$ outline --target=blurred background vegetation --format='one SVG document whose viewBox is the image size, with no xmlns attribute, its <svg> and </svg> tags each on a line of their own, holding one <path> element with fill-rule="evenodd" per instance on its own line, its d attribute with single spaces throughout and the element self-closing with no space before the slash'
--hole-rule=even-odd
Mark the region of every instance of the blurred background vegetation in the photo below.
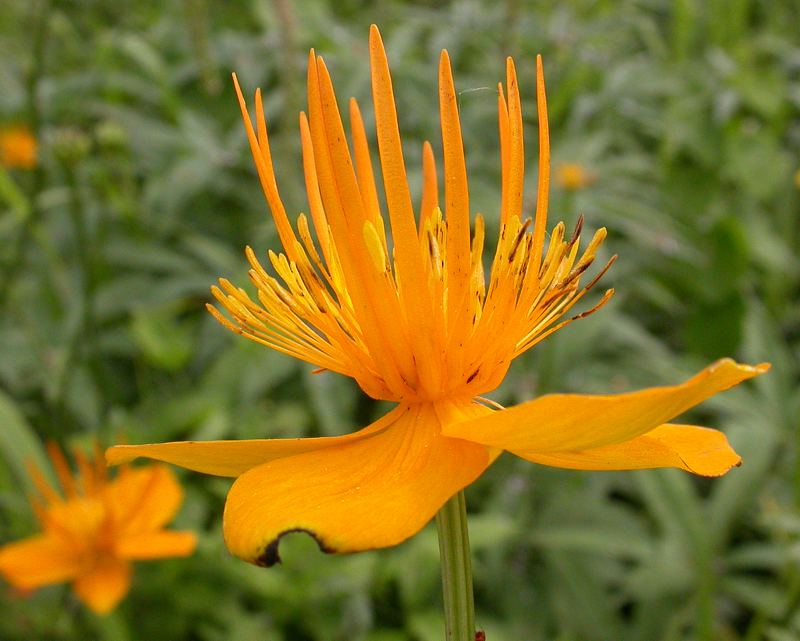
<svg viewBox="0 0 800 641">
<path fill-rule="evenodd" d="M 723 428 L 745 462 L 725 478 L 710 481 L 671 471 L 578 473 L 530 465 L 506 455 L 469 492 L 478 618 L 490 641 L 790 641 L 800 639 L 800 459 L 798 455 L 800 324 L 800 4 L 795 0 L 657 0 L 481 1 L 253 0 L 231 4 L 199 0 L 1 0 L 0 10 L 0 126 L 28 126 L 38 142 L 38 160 L 0 173 L 0 542 L 29 535 L 36 526 L 24 495 L 24 458 L 37 456 L 45 439 L 73 443 L 328 435 L 362 426 L 381 411 L 349 382 L 333 375 L 312 376 L 308 367 L 225 332 L 202 309 L 217 276 L 246 282 L 245 243 L 262 253 L 279 246 L 249 156 L 229 77 L 235 69 L 247 90 L 263 87 L 280 185 L 289 211 L 305 211 L 296 113 L 304 107 L 305 63 L 311 45 L 327 58 L 341 99 L 357 96 L 370 122 L 367 52 L 368 24 L 380 24 L 392 65 L 411 180 L 419 186 L 421 140 L 439 145 L 435 85 L 438 50 L 446 46 L 455 62 L 474 208 L 496 221 L 500 192 L 495 88 L 510 54 L 520 70 L 528 141 L 535 141 L 534 55 L 543 53 L 548 83 L 555 177 L 550 218 L 610 228 L 605 250 L 621 257 L 605 281 L 619 293 L 601 313 L 568 327 L 519 360 L 494 399 L 506 403 L 551 391 L 612 392 L 677 381 L 721 355 L 774 363 L 770 374 L 705 403 L 689 420 Z M 283 541 L 284 565 L 265 571 L 228 557 L 219 528 L 228 480 L 183 473 L 187 499 L 175 526 L 200 532 L 200 548 L 192 558 L 139 565 L 128 600 L 107 618 L 90 615 L 60 586 L 24 597 L 0 585 L 0 638 L 9 640 L 422 641 L 442 638 L 437 548 L 431 528 L 398 548 L 348 557 L 325 557 L 302 535 Z M 528 195 L 535 182 L 535 146 L 528 149 Z"/>
</svg>

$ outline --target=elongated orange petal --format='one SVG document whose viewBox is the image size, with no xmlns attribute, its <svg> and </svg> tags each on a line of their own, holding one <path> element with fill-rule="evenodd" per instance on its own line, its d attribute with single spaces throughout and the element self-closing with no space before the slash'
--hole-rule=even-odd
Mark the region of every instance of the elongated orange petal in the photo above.
<svg viewBox="0 0 800 641">
<path fill-rule="evenodd" d="M 489 453 L 486 447 L 440 436 L 440 422 L 432 406 L 402 407 L 390 426 L 372 438 L 344 444 L 322 451 L 311 452 L 266 463 L 247 472 L 235 482 L 228 496 L 223 523 L 226 542 L 232 553 L 248 561 L 267 566 L 279 561 L 278 546 L 281 537 L 289 532 L 303 531 L 313 536 L 325 552 L 346 553 L 395 545 L 419 531 L 452 495 L 476 479 L 489 463 Z"/>
<path fill-rule="evenodd" d="M 675 386 L 651 388 L 635 392 L 616 395 L 586 395 L 558 394 L 548 395 L 490 415 L 463 423 L 447 425 L 443 430 L 444 434 L 502 448 L 511 452 L 548 453 L 585 450 L 624 442 L 646 433 L 717 393 L 764 372 L 770 367 L 766 364 L 751 366 L 738 364 L 730 359 L 723 359 L 714 363 L 684 383 Z"/>
<path fill-rule="evenodd" d="M 24 589 L 32 589 L 73 579 L 80 570 L 80 560 L 76 552 L 65 539 L 49 534 L 44 534 L 19 541 L 10 543 L 0 548 L 0 572 L 13 586 Z"/>
<path fill-rule="evenodd" d="M 60 448 L 57 443 L 51 441 L 47 443 L 47 451 L 57 477 L 61 485 L 63 491 L 66 497 L 70 498 L 76 496 L 76 485 L 64 453 Z"/>
<path fill-rule="evenodd" d="M 508 169 L 508 187 L 506 209 L 502 211 L 503 221 L 507 220 L 509 215 L 522 217 L 524 177 L 524 151 L 523 122 L 519 89 L 516 72 L 513 60 L 507 57 L 508 115 L 509 128 L 508 133 L 509 150 Z"/>
<path fill-rule="evenodd" d="M 501 222 L 505 222 L 507 218 L 508 206 L 509 176 L 509 160 L 510 152 L 509 148 L 510 142 L 508 108 L 502 83 L 498 83 L 498 119 L 501 166 L 501 194 L 500 217 Z"/>
<path fill-rule="evenodd" d="M 164 465 L 154 465 L 138 469 L 128 470 L 117 478 L 108 488 L 109 509 L 116 514 L 121 534 L 131 534 L 156 530 L 162 527 L 174 517 L 183 500 L 183 492 L 172 471 Z"/>
<path fill-rule="evenodd" d="M 110 612 L 128 592 L 130 586 L 132 569 L 127 561 L 109 556 L 101 559 L 88 571 L 80 575 L 73 584 L 73 589 L 80 600 L 96 613 L 103 614 Z"/>
<path fill-rule="evenodd" d="M 376 26 L 372 25 L 369 38 L 373 98 L 375 114 L 377 137 L 390 220 L 397 255 L 398 269 L 402 280 L 409 281 L 414 276 L 421 275 L 421 257 L 418 248 L 413 210 L 403 155 L 391 78 L 388 63 L 380 34 Z"/>
<path fill-rule="evenodd" d="M 271 160 L 263 111 L 263 106 L 260 102 L 260 91 L 257 95 L 257 123 L 258 133 L 254 130 L 246 104 L 236 74 L 233 74 L 233 80 L 250 147 L 256 166 L 258 175 L 282 244 L 288 256 L 294 258 L 296 238 L 279 195 Z"/>
<path fill-rule="evenodd" d="M 448 303 L 448 323 L 452 328 L 457 321 L 463 325 L 461 310 L 466 307 L 465 302 L 470 283 L 471 267 L 469 204 L 468 186 L 463 144 L 454 84 L 448 52 L 443 50 L 440 57 L 439 74 L 439 96 L 444 165 L 445 211 L 448 231 L 447 235 Z"/>
<path fill-rule="evenodd" d="M 536 63 L 537 67 L 537 85 L 536 89 L 538 121 L 539 159 L 537 187 L 537 201 L 534 225 L 534 244 L 532 252 L 532 256 L 534 263 L 531 267 L 534 273 L 538 272 L 540 264 L 546 229 L 550 178 L 550 155 L 549 130 L 545 84 L 542 60 L 541 56 L 537 55 Z"/>
<path fill-rule="evenodd" d="M 421 249 L 419 243 L 405 166 L 389 67 L 381 36 L 376 26 L 372 24 L 369 39 L 372 87 L 377 139 L 387 206 L 394 245 L 396 276 L 402 291 L 402 300 L 408 319 L 419 323 L 422 332 L 426 332 L 431 310 L 426 290 Z"/>
<path fill-rule="evenodd" d="M 382 225 L 382 220 L 367 136 L 360 110 L 356 99 L 350 98 L 349 105 L 351 130 L 358 182 L 358 187 L 361 192 L 364 206 L 368 217 L 376 225 Z M 382 240 L 385 246 L 386 241 L 384 234 Z"/>
<path fill-rule="evenodd" d="M 322 252 L 327 264 L 331 265 L 331 253 L 330 255 L 328 224 L 320 193 L 314 156 L 313 145 L 307 115 L 302 111 L 299 116 L 305 182 L 307 195 L 312 218 Z"/>
<path fill-rule="evenodd" d="M 61 500 L 61 496 L 53 487 L 41 469 L 38 468 L 30 459 L 26 464 L 27 471 L 36 490 L 47 503 L 55 503 Z"/>
<path fill-rule="evenodd" d="M 350 246 L 355 261 L 359 268 L 357 276 L 364 285 L 369 303 L 367 310 L 373 323 L 367 324 L 368 316 L 359 316 L 365 335 L 371 335 L 376 341 L 376 349 L 385 357 L 387 382 L 395 389 L 402 389 L 406 381 L 413 381 L 415 373 L 411 357 L 401 346 L 407 342 L 403 337 L 403 331 L 398 322 L 399 312 L 395 288 L 382 276 L 380 271 L 369 267 L 369 250 L 364 241 L 364 223 L 369 220 L 363 204 L 362 196 L 347 143 L 330 76 L 322 58 L 317 57 L 317 73 L 323 117 L 334 180 L 343 210 L 350 239 Z M 379 241 L 381 248 L 387 245 L 380 222 L 380 239 L 374 224 L 372 237 Z M 373 220 L 380 218 L 380 211 L 374 211 Z M 414 229 L 414 244 L 418 243 Z"/>
<path fill-rule="evenodd" d="M 182 531 L 159 531 L 127 536 L 121 536 L 115 543 L 115 553 L 121 558 L 128 560 L 145 560 L 175 557 L 183 557 L 191 555 L 196 548 L 197 538 L 194 533 Z"/>
<path fill-rule="evenodd" d="M 369 437 L 383 430 L 397 418 L 398 408 L 379 421 L 357 432 L 337 437 L 249 440 L 211 441 L 202 442 L 187 441 L 142 445 L 119 445 L 108 449 L 106 453 L 107 462 L 112 465 L 129 462 L 139 457 L 145 457 L 173 464 L 192 470 L 217 476 L 236 477 L 257 466 L 276 459 L 329 448 Z"/>
<path fill-rule="evenodd" d="M 422 160 L 423 176 L 422 198 L 421 200 L 419 220 L 419 232 L 421 236 L 425 226 L 425 221 L 431 217 L 435 208 L 439 206 L 438 193 L 438 182 L 435 157 L 430 142 L 426 141 L 423 144 Z"/>
<path fill-rule="evenodd" d="M 348 284 L 353 283 L 352 288 L 354 297 L 358 292 L 357 271 L 354 266 L 348 242 L 347 222 L 343 213 L 333 172 L 325 131 L 325 124 L 322 112 L 316 55 L 313 49 L 309 52 L 307 81 L 308 101 L 308 139 L 303 140 L 304 154 L 313 159 L 316 187 L 320 196 L 320 204 L 324 204 L 324 209 L 326 224 L 330 226 L 331 240 L 337 247 Z M 362 298 L 358 295 L 356 303 Z M 309 199 L 314 195 L 309 193 Z M 307 147 L 310 139 L 311 146 Z"/>
<path fill-rule="evenodd" d="M 536 463 L 563 468 L 586 470 L 629 470 L 673 467 L 704 476 L 720 476 L 741 462 L 741 457 L 732 449 L 723 433 L 712 429 L 688 425 L 666 424 L 630 440 L 617 444 L 576 452 L 540 453 L 515 451 L 517 455 Z"/>
</svg>

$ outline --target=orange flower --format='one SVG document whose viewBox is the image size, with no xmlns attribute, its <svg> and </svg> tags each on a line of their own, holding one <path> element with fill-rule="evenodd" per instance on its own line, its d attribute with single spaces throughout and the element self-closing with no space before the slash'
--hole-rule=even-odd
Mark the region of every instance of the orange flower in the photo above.
<svg viewBox="0 0 800 641">
<path fill-rule="evenodd" d="M 50 443 L 49 454 L 63 491 L 63 496 L 47 482 L 39 470 L 32 468 L 31 474 L 40 496 L 31 500 L 42 528 L 41 534 L 0 547 L 0 573 L 17 589 L 27 591 L 55 583 L 72 582 L 74 592 L 90 609 L 101 614 L 111 611 L 128 592 L 131 579 L 131 561 L 191 555 L 196 545 L 194 533 L 162 529 L 173 517 L 182 501 L 182 491 L 169 468 L 159 465 L 133 469 L 124 466 L 114 480 L 108 481 L 102 453 L 90 462 L 78 449 L 74 453 L 79 472 L 73 477 L 61 449 Z"/>
<path fill-rule="evenodd" d="M 287 532 L 308 531 L 326 552 L 344 553 L 395 545 L 420 530 L 449 498 L 479 477 L 503 450 L 537 463 L 568 468 L 601 470 L 674 467 L 709 476 L 721 475 L 741 460 L 718 431 L 666 422 L 707 398 L 769 368 L 720 360 L 682 384 L 613 396 L 547 395 L 506 410 L 483 397 L 501 383 L 512 360 L 563 326 L 603 305 L 614 292 L 609 289 L 591 311 L 564 318 L 606 270 L 580 284 L 607 232 L 601 228 L 579 253 L 580 226 L 569 236 L 561 222 L 553 228 L 545 248 L 549 168 L 548 124 L 541 58 L 537 60 L 537 101 L 539 124 L 538 200 L 533 220 L 523 217 L 523 121 L 514 62 L 507 59 L 507 86 L 498 93 L 502 170 L 501 229 L 487 283 L 483 278 L 484 220 L 476 215 L 472 233 L 467 178 L 454 84 L 447 52 L 442 52 L 439 69 L 439 102 L 443 146 L 445 220 L 439 207 L 439 184 L 431 145 L 423 147 L 424 187 L 416 218 L 407 180 L 388 63 L 377 27 L 370 34 L 372 86 L 379 155 L 393 245 L 387 239 L 366 135 L 357 102 L 349 101 L 353 154 L 348 147 L 331 80 L 322 58 L 310 52 L 308 76 L 309 111 L 300 115 L 305 180 L 316 243 L 307 216 L 300 214 L 293 229 L 278 193 L 260 94 L 256 92 L 254 128 L 236 84 L 252 153 L 285 253 L 268 255 L 278 279 L 268 273 L 251 249 L 246 249 L 257 299 L 224 279 L 212 291 L 232 320 L 211 306 L 210 311 L 228 329 L 276 350 L 353 378 L 370 397 L 394 401 L 398 405 L 379 421 L 353 434 L 329 438 L 171 443 L 111 447 L 106 456 L 113 465 L 142 455 L 210 474 L 237 477 L 227 499 L 223 527 L 229 550 L 247 561 L 268 566 L 278 561 L 278 542 Z"/>
<path fill-rule="evenodd" d="M 18 168 L 28 170 L 32 169 L 36 166 L 38 157 L 38 143 L 31 130 L 25 126 L 13 126 L 0 131 L 0 165 L 9 169 Z"/>
<path fill-rule="evenodd" d="M 588 187 L 595 182 L 596 178 L 595 174 L 589 171 L 582 165 L 578 163 L 561 163 L 556 170 L 556 181 L 559 187 L 568 191 L 576 191 L 584 189 Z"/>
</svg>

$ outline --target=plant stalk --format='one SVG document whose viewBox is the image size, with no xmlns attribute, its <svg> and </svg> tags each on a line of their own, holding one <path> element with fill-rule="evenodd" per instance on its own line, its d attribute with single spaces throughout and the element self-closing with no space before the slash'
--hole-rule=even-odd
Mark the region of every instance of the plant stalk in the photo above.
<svg viewBox="0 0 800 641">
<path fill-rule="evenodd" d="M 465 499 L 463 490 L 449 500 L 437 513 L 436 520 L 441 561 L 446 641 L 475 641 L 473 585 Z"/>
</svg>

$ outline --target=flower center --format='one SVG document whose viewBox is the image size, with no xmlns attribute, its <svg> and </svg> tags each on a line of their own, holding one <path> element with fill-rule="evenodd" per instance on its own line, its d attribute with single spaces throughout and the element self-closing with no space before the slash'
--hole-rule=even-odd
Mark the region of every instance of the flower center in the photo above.
<svg viewBox="0 0 800 641">
<path fill-rule="evenodd" d="M 387 300 L 376 300 L 373 304 L 397 309 L 390 323 L 381 327 L 386 339 L 377 351 L 368 344 L 363 320 L 353 303 L 333 245 L 328 245 L 328 264 L 324 263 L 316 250 L 304 215 L 297 222 L 302 245 L 296 245 L 294 261 L 283 254 L 269 253 L 270 262 L 279 279 L 271 276 L 248 247 L 250 277 L 258 292 L 258 302 L 223 278 L 213 294 L 233 318 L 233 323 L 211 307 L 212 313 L 232 331 L 328 370 L 352 376 L 370 396 L 401 402 L 423 402 L 456 396 L 472 397 L 487 393 L 499 385 L 513 359 L 571 321 L 595 311 L 614 294 L 609 289 L 591 310 L 564 319 L 573 306 L 595 285 L 615 257 L 585 286 L 580 278 L 592 264 L 606 231 L 600 228 L 579 256 L 581 221 L 568 240 L 561 222 L 553 230 L 546 252 L 538 249 L 530 218 L 523 222 L 513 215 L 502 225 L 487 284 L 483 263 L 484 220 L 478 215 L 472 237 L 469 274 L 453 274 L 447 263 L 448 227 L 438 207 L 418 226 L 426 300 L 418 301 L 419 315 L 403 314 L 399 304 L 405 289 L 373 225 L 365 225 L 364 244 L 372 260 L 366 267 L 385 280 Z M 452 305 L 453 278 L 464 280 L 462 300 Z"/>
</svg>

